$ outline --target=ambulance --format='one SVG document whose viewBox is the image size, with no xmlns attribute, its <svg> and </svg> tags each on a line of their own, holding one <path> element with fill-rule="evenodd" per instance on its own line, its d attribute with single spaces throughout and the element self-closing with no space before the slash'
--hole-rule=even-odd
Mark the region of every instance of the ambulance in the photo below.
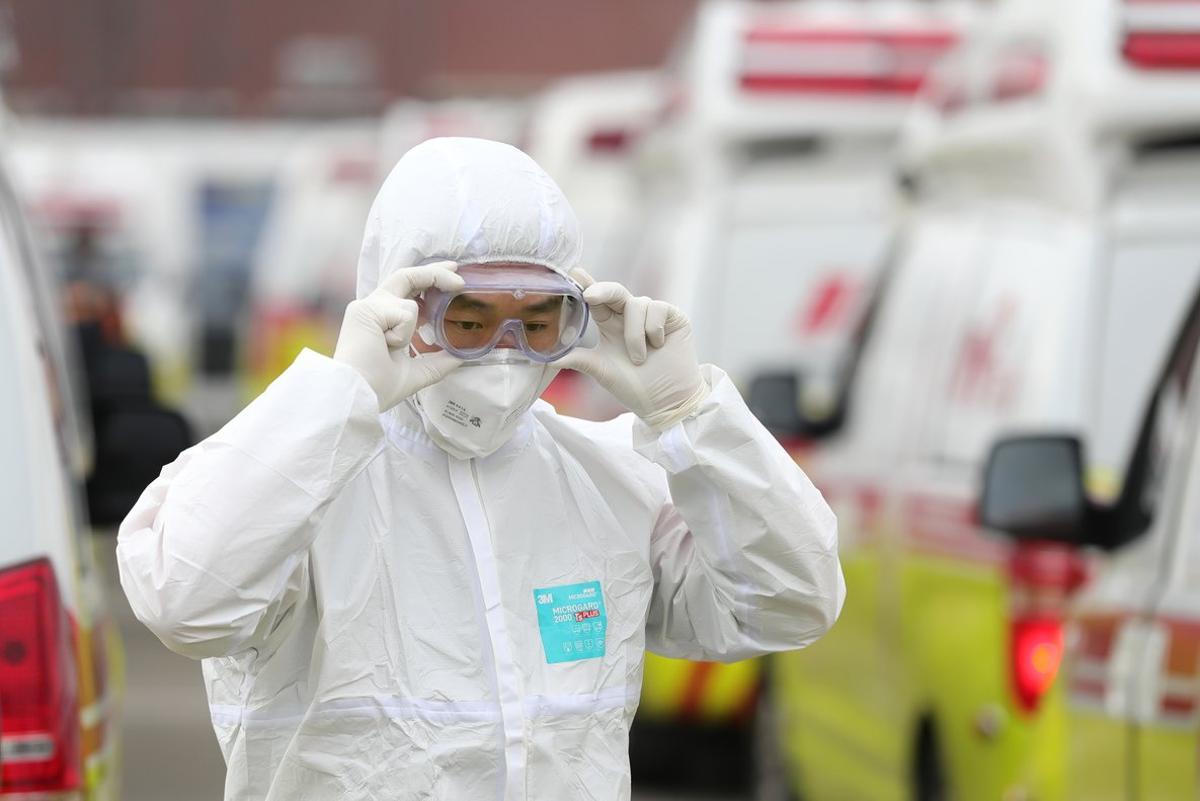
<svg viewBox="0 0 1200 801">
<path fill-rule="evenodd" d="M 975 15 L 970 4 L 954 2 L 716 2 L 701 3 L 690 31 L 672 58 L 661 119 L 640 143 L 637 158 L 645 233 L 635 248 L 631 289 L 678 304 L 691 318 L 700 359 L 721 365 L 745 391 L 755 382 L 787 395 L 784 421 L 766 419 L 779 406 L 761 402 L 756 411 L 774 429 L 790 425 L 792 401 L 798 400 L 813 421 L 833 412 L 832 392 L 876 276 L 895 236 L 898 208 L 891 157 L 905 115 L 928 70 L 954 45 Z M 705 727 L 746 727 L 759 705 L 757 661 L 726 665 L 697 664 L 647 657 L 639 726 L 685 722 Z"/>
<path fill-rule="evenodd" d="M 83 505 L 82 478 L 92 459 L 88 428 L 75 401 L 57 296 L 35 259 L 18 204 L 5 176 L 0 175 L 0 375 L 0 478 L 0 684 L 0 798 L 114 801 L 118 798 L 116 713 L 120 689 L 119 640 L 103 596 L 103 578 L 94 558 Z"/>
<path fill-rule="evenodd" d="M 639 219 L 638 182 L 634 164 L 639 139 L 659 118 L 667 83 L 664 75 L 657 70 L 590 74 L 561 79 L 536 96 L 532 102 L 522 146 L 565 192 L 580 222 L 588 269 L 595 277 L 625 283 L 629 280 L 630 258 Z"/>
<path fill-rule="evenodd" d="M 805 372 L 807 387 L 801 398 L 814 417 L 828 410 L 828 385 L 845 356 L 873 280 L 894 238 L 898 207 L 893 178 L 893 150 L 907 110 L 926 73 L 959 38 L 974 16 L 972 3 L 889 0 L 868 3 L 840 0 L 768 3 L 718 1 L 701 4 L 690 35 L 674 57 L 662 122 L 646 140 L 639 163 L 646 199 L 644 239 L 636 253 L 635 289 L 680 304 L 691 317 L 701 358 L 721 365 L 743 388 L 756 375 Z"/>
<path fill-rule="evenodd" d="M 1123 768 L 1115 762 L 1084 767 L 1102 751 L 1080 751 L 1100 730 L 1068 706 L 1072 683 L 1059 673 L 1064 646 L 1098 654 L 1105 639 L 1075 644 L 1064 623 L 1073 604 L 1087 598 L 1087 577 L 1115 558 L 1100 552 L 1055 549 L 1033 538 L 1005 537 L 978 524 L 983 469 L 994 442 L 1021 432 L 1065 431 L 1089 444 L 1081 472 L 1091 504 L 1118 503 L 1141 479 L 1127 468 L 1138 449 L 1143 415 L 1200 281 L 1200 18 L 1193 0 L 1007 0 L 932 75 L 904 137 L 900 167 L 914 207 L 858 333 L 858 347 L 837 393 L 839 423 L 806 464 L 838 515 L 848 601 L 835 629 L 811 649 L 771 661 L 771 685 L 788 792 L 811 799 L 1044 799 L 1109 797 L 1072 791 L 1068 771 L 1088 773 L 1093 790 Z M 1132 673 L 1120 673 L 1113 698 L 1133 689 Z M 1051 489 L 1031 478 L 1020 485 L 1023 493 Z M 798 431 L 805 431 L 803 408 L 794 411 Z M 1115 534 L 1103 543 L 1109 551 L 1122 545 Z"/>
<path fill-rule="evenodd" d="M 243 361 L 243 400 L 255 398 L 307 347 L 331 354 L 346 305 L 355 295 L 354 283 L 364 223 L 385 170 L 379 157 L 378 125 L 316 127 L 289 146 L 274 182 L 274 197 L 254 252 L 250 282 L 250 321 Z"/>
<path fill-rule="evenodd" d="M 633 267 L 633 253 L 642 221 L 641 187 L 635 167 L 639 143 L 646 132 L 658 121 L 668 83 L 660 70 L 586 74 L 558 80 L 531 100 L 528 121 L 519 144 L 552 177 L 568 197 L 578 219 L 584 244 L 585 267 L 596 279 L 629 284 Z M 570 370 L 559 374 L 543 397 L 562 413 L 593 420 L 609 419 L 624 411 L 607 392 Z"/>
<path fill-rule="evenodd" d="M 980 513 L 983 524 L 1020 542 L 1038 544 L 1039 560 L 1028 564 L 1041 585 L 1054 585 L 1064 569 L 1086 583 L 1061 621 L 1050 608 L 1042 626 L 1052 631 L 1063 624 L 1062 640 L 1048 638 L 1041 648 L 1065 648 L 1062 680 L 1067 698 L 1067 798 L 1083 801 L 1158 800 L 1196 798 L 1200 789 L 1200 489 L 1200 298 L 1198 294 L 1167 359 L 1159 364 L 1157 384 L 1143 415 L 1121 495 L 1108 505 L 1089 502 L 1083 476 L 1087 443 L 1072 431 L 1023 432 L 994 444 L 985 471 Z M 1080 570 L 1079 556 L 1091 549 L 1112 550 L 1111 558 L 1091 560 L 1091 576 Z"/>
<path fill-rule="evenodd" d="M 79 230 L 90 228 L 121 301 L 121 315 L 128 338 L 148 353 L 158 396 L 184 409 L 202 435 L 217 429 L 243 405 L 241 372 L 253 310 L 246 301 L 253 296 L 255 257 L 265 226 L 283 192 L 276 182 L 294 183 L 293 154 L 315 138 L 355 138 L 377 132 L 378 120 L 252 122 L 145 120 L 38 120 L 24 120 L 12 127 L 10 162 L 12 176 L 53 262 L 69 260 Z"/>
</svg>

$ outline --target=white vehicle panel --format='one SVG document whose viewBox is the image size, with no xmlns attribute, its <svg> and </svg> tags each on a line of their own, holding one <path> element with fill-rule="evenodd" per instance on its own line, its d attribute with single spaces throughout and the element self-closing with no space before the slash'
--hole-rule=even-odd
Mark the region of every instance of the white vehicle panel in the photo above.
<svg viewBox="0 0 1200 801">
<path fill-rule="evenodd" d="M 0 238 L 0 368 L 7 379 L 0 383 L 0 418 L 5 446 L 0 452 L 0 474 L 5 475 L 0 503 L 4 510 L 5 536 L 0 538 L 0 564 L 12 564 L 49 554 L 62 580 L 75 575 L 72 508 L 65 481 L 67 454 L 60 449 L 51 417 L 54 401 L 48 394 L 51 367 L 47 351 L 37 332 L 30 293 L 9 241 Z"/>
</svg>

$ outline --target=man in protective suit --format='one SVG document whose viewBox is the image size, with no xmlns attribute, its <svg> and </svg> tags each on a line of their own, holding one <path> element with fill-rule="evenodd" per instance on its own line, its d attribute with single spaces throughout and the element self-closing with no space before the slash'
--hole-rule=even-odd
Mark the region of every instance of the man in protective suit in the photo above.
<svg viewBox="0 0 1200 801">
<path fill-rule="evenodd" d="M 810 481 L 750 413 L 730 380 L 717 368 L 696 363 L 689 322 L 678 309 L 575 271 L 582 250 L 576 220 L 559 188 L 529 157 L 512 147 L 478 139 L 434 139 L 413 148 L 392 170 L 371 209 L 359 264 L 358 299 L 349 305 L 333 359 L 308 351 L 222 430 L 184 453 L 151 484 L 121 526 L 117 551 L 123 585 L 136 614 L 170 649 L 202 661 L 213 722 L 228 768 L 226 800 L 475 799 L 554 801 L 630 798 L 628 732 L 640 694 L 644 651 L 700 660 L 734 660 L 806 646 L 832 626 L 844 599 L 834 516 Z M 599 424 L 559 415 L 538 397 L 561 367 L 585 372 L 633 412 Z"/>
</svg>

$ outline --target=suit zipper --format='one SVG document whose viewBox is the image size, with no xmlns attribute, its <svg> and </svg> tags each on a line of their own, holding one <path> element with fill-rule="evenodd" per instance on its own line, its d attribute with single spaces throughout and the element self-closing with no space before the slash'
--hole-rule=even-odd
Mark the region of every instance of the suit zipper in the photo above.
<svg viewBox="0 0 1200 801">
<path fill-rule="evenodd" d="M 503 801 L 524 801 L 526 760 L 524 708 L 520 675 L 513 660 L 511 640 L 508 636 L 497 561 L 494 554 L 492 533 L 487 515 L 475 460 L 448 459 L 451 482 L 469 537 L 489 635 L 504 733 L 505 777 Z"/>
</svg>

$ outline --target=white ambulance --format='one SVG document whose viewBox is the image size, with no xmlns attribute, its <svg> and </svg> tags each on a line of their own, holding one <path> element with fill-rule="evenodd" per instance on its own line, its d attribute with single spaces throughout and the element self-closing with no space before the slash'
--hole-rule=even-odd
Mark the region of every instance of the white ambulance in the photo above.
<svg viewBox="0 0 1200 801">
<path fill-rule="evenodd" d="M 599 279 L 628 283 L 634 237 L 641 219 L 639 189 L 634 160 L 639 139 L 657 120 L 665 100 L 666 77 L 657 70 L 577 75 L 558 81 L 537 96 L 531 105 L 529 120 L 522 146 L 564 190 L 580 222 L 588 270 Z"/>
<path fill-rule="evenodd" d="M 358 255 L 361 249 L 363 224 L 386 170 L 379 157 L 379 125 L 317 126 L 289 146 L 274 182 L 273 199 L 255 249 L 250 286 L 250 321 L 243 358 L 246 399 L 255 397 L 290 364 L 304 347 L 331 354 L 346 305 L 354 297 Z"/>
<path fill-rule="evenodd" d="M 92 457 L 69 378 L 61 320 L 47 276 L 38 269 L 23 224 L 21 212 L 5 176 L 0 173 L 0 376 L 0 531 L 0 797 L 114 801 L 117 797 L 115 705 L 121 677 L 115 672 L 119 642 L 103 598 L 103 579 L 94 560 L 83 502 L 82 479 Z"/>
<path fill-rule="evenodd" d="M 1086 487 L 1096 503 L 1120 497 L 1145 407 L 1200 280 L 1200 63 L 1198 3 L 1187 0 L 1007 0 L 934 77 L 904 144 L 904 165 L 915 208 L 862 333 L 861 347 L 839 396 L 842 424 L 807 465 L 838 514 L 848 598 L 837 627 L 815 647 L 772 663 L 790 782 L 813 798 L 1055 799 L 1067 792 L 1070 755 L 1082 740 L 1068 723 L 1059 669 L 1066 611 L 1086 574 L 1079 554 L 997 536 L 977 525 L 981 472 L 992 442 L 1012 432 L 1056 430 L 1087 440 Z M 1115 528 L 1105 545 L 1121 545 Z"/>
<path fill-rule="evenodd" d="M 1158 800 L 1195 798 L 1200 791 L 1200 551 L 1200 313 L 1199 294 L 1167 358 L 1159 367 L 1157 383 L 1141 422 L 1121 494 L 1112 504 L 1095 504 L 1087 499 L 1082 468 L 1086 461 L 1086 443 L 1072 432 L 1039 432 L 1007 437 L 994 446 L 986 468 L 981 504 L 981 522 L 1023 543 L 1038 542 L 1042 553 L 1038 567 L 1044 581 L 1071 563 L 1073 552 L 1092 546 L 1109 549 L 1114 541 L 1126 543 L 1106 559 L 1094 559 L 1091 575 L 1067 612 L 1063 679 L 1068 700 L 1066 796 L 1079 801 Z"/>
<path fill-rule="evenodd" d="M 633 255 L 642 222 L 641 188 L 635 167 L 638 145 L 646 131 L 657 122 L 665 99 L 667 81 L 661 71 L 630 71 L 588 74 L 561 79 L 536 96 L 530 104 L 528 119 L 520 145 L 562 188 L 578 217 L 584 245 L 585 268 L 597 279 L 629 284 L 633 271 Z M 610 419 L 622 411 L 609 394 L 569 370 L 557 377 L 545 396 L 561 412 L 590 419 Z"/>
<path fill-rule="evenodd" d="M 701 4 L 689 35 L 676 54 L 663 122 L 642 148 L 640 164 L 645 186 L 645 239 L 637 252 L 635 290 L 676 302 L 691 316 L 701 358 L 721 365 L 744 388 L 752 378 L 769 373 L 783 383 L 804 375 L 802 398 L 814 418 L 830 411 L 830 384 L 843 359 L 872 282 L 893 239 L 898 211 L 893 181 L 893 152 L 902 121 L 929 68 L 957 41 L 973 16 L 972 3 L 889 0 L 867 3 L 842 0 L 766 3 L 715 0 Z"/>
<path fill-rule="evenodd" d="M 958 2 L 836 1 L 761 3 L 718 0 L 703 3 L 671 63 L 661 121 L 642 141 L 638 154 L 644 238 L 635 250 L 632 290 L 679 304 L 690 315 L 701 359 L 719 364 L 745 389 L 753 385 L 787 397 L 782 410 L 769 399 L 755 409 L 769 426 L 781 432 L 794 426 L 798 393 L 814 430 L 831 423 L 834 380 L 848 352 L 870 288 L 895 235 L 897 206 L 891 157 L 904 117 L 929 68 L 958 40 L 974 15 L 971 4 Z M 653 735 L 657 725 L 675 729 L 680 722 L 711 736 L 715 750 L 738 754 L 760 705 L 759 661 L 715 665 L 647 657 L 638 724 L 633 734 L 635 776 L 672 763 L 665 759 L 641 759 L 641 746 L 679 739 Z"/>
</svg>

